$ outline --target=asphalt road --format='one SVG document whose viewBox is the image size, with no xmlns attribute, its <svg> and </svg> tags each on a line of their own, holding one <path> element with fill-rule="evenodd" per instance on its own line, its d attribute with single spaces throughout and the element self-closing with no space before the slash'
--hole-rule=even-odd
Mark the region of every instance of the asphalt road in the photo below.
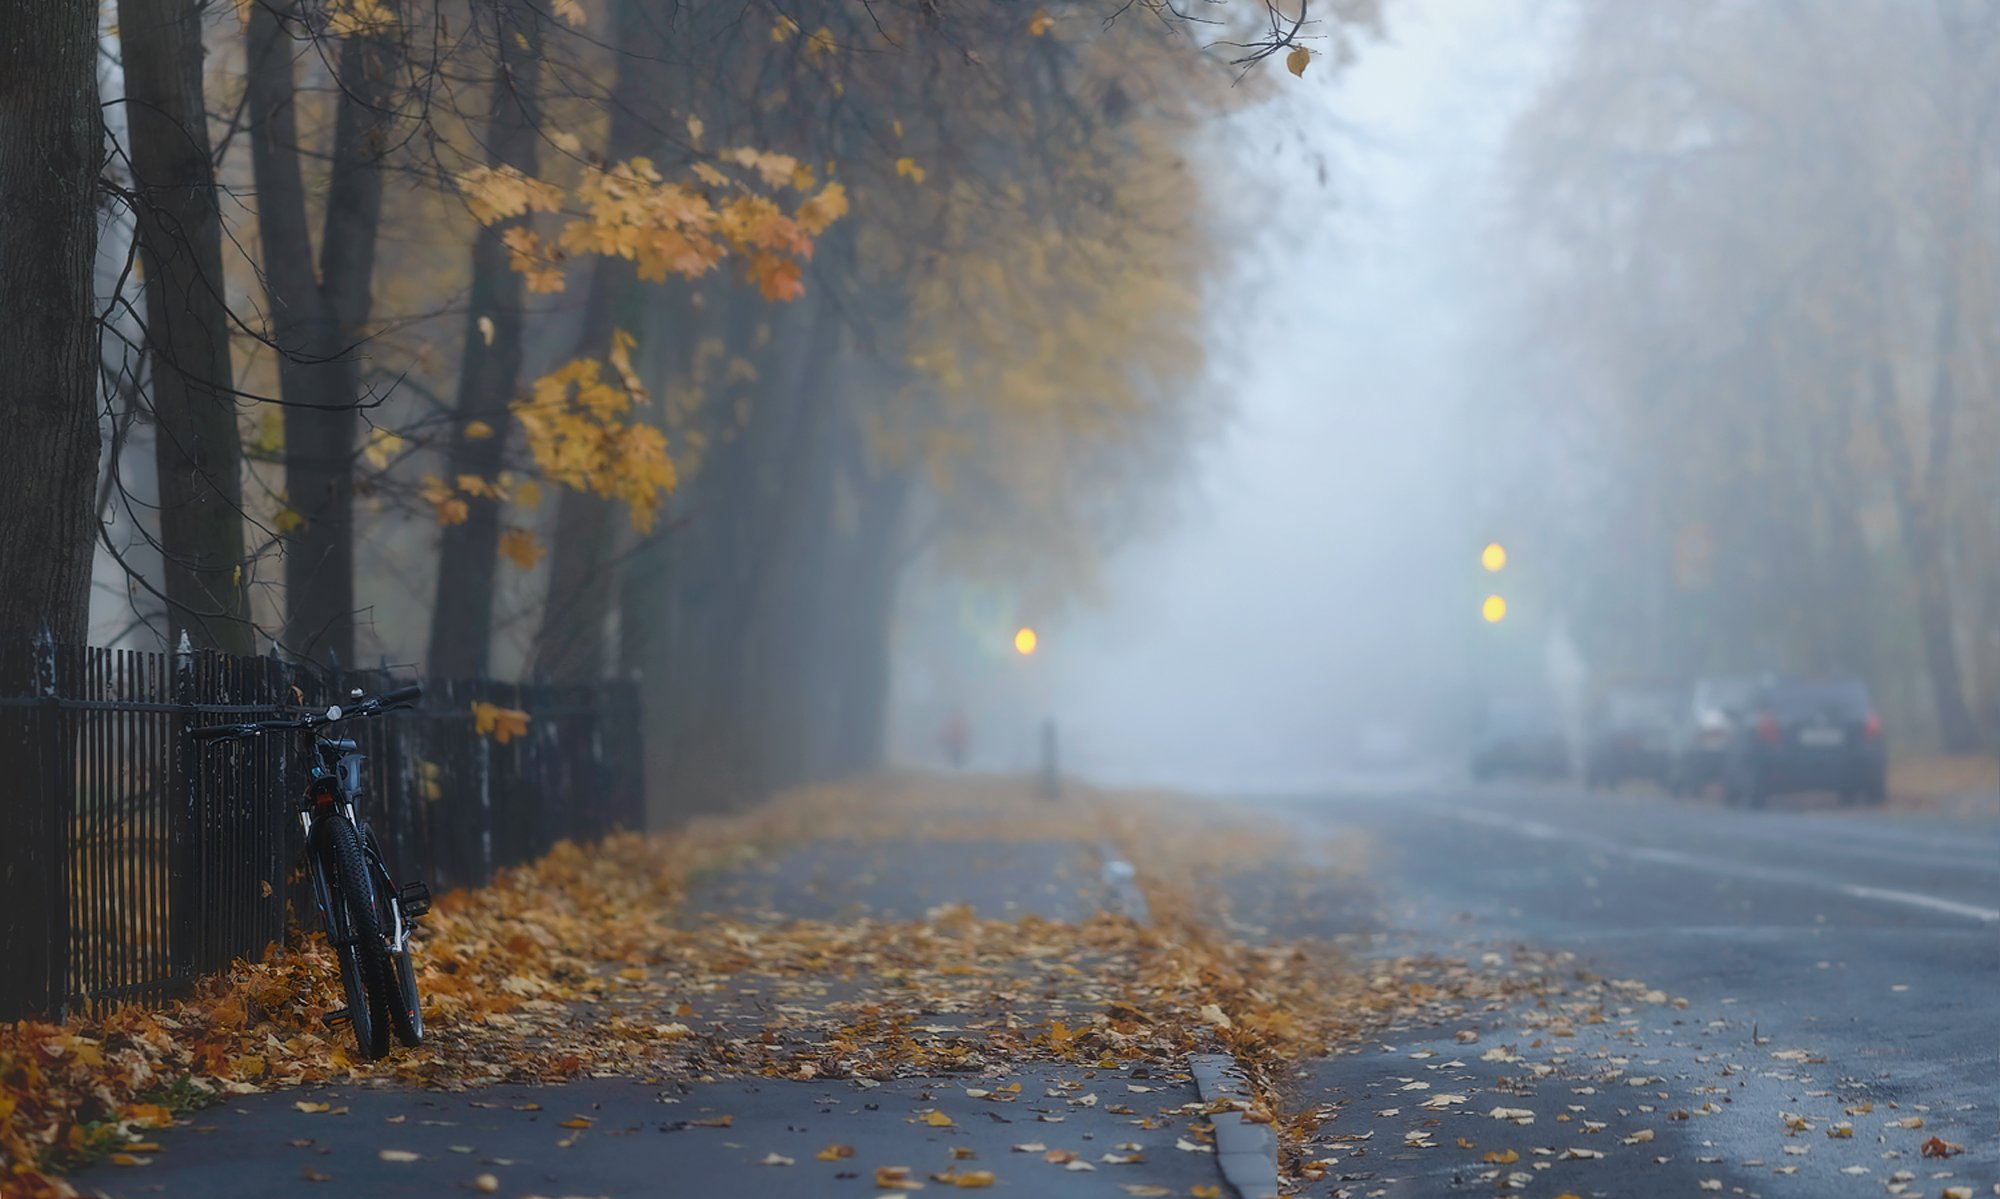
<svg viewBox="0 0 2000 1199">
<path fill-rule="evenodd" d="M 938 1177 L 992 1170 L 1016 1192 L 1063 1199 L 1122 1198 L 1125 1182 L 1180 1196 L 1219 1182 L 1214 1154 L 1175 1151 L 1198 1097 L 1192 1082 L 1146 1078 L 1141 1101 L 1125 1074 L 1053 1068 L 1025 1068 L 1009 1076 L 1024 1084 L 1019 1100 L 1002 1106 L 970 1097 L 961 1081 L 905 1079 L 868 1087 L 852 1081 L 735 1080 L 683 1086 L 626 1078 L 586 1079 L 555 1086 L 503 1086 L 458 1093 L 339 1086 L 248 1096 L 199 1113 L 190 1124 L 159 1135 L 165 1150 L 136 1168 L 95 1165 L 73 1179 L 82 1191 L 120 1199 L 306 1196 L 423 1199 L 489 1193 L 504 1196 L 753 1196 L 764 1199 L 872 1196 L 901 1188 L 872 1186 L 884 1168 L 943 1190 Z M 1139 1100 L 1160 1117 L 1156 1131 L 1137 1131 L 1123 1104 Z M 1086 1165 L 1067 1169 L 1044 1160 L 1044 1150 L 1067 1152 Z M 1104 1105 L 1071 1103 L 1071 1097 L 1100 1092 L 1113 1098 Z M 926 1121 L 929 1112 L 951 1117 L 941 1128 Z"/>
<path fill-rule="evenodd" d="M 1518 946 L 1575 953 L 1574 969 L 1641 982 L 1669 997 L 1557 1039 L 1519 1013 L 1494 1013 L 1455 1029 L 1403 1029 L 1388 1045 L 1321 1063 L 1300 1085 L 1339 1111 L 1321 1151 L 1338 1159 L 1312 1193 L 1383 1197 L 1455 1195 L 1516 1180 L 1526 1193 L 1600 1195 L 1937 1196 L 1962 1185 L 1980 1197 L 2000 1194 L 2000 813 L 1967 819 L 1841 809 L 1807 799 L 1749 812 L 1637 790 L 1599 796 L 1547 786 L 1376 785 L 1335 796 L 1257 801 L 1253 806 L 1297 829 L 1301 844 L 1332 831 L 1363 848 L 1364 885 L 1325 888 L 1318 902 L 1288 902 L 1281 891 L 1251 896 L 1241 916 L 1276 933 L 1340 936 L 1362 953 L 1508 954 Z M 1921 1147 L 1932 1135 L 1965 1147 L 1962 1155 L 1926 1159 Z M 1464 1093 L 1467 1102 L 1427 1111 L 1414 1102 L 1435 1093 Z M 1497 1106 L 1535 1114 L 1531 1122 L 1493 1117 Z M 1498 1045 L 1521 1055 L 1513 1062 L 1481 1057 Z M 1521 1160 L 1501 1167 L 1483 1159 L 1512 1150 Z M 1412 1134 L 1441 1147 L 1408 1147 Z"/>
</svg>

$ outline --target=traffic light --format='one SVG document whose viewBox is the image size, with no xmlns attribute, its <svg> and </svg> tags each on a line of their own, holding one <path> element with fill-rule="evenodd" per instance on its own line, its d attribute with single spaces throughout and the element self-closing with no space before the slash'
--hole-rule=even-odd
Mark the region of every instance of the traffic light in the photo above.
<svg viewBox="0 0 2000 1199">
<path fill-rule="evenodd" d="M 1486 544 L 1480 554 L 1480 564 L 1486 572 L 1498 574 L 1506 567 L 1508 559 L 1505 547 L 1495 540 Z M 1489 624 L 1497 624 L 1505 618 L 1508 604 L 1503 596 L 1493 592 L 1485 598 L 1481 607 L 1482 618 Z"/>
<path fill-rule="evenodd" d="M 1024 657 L 1031 656 L 1036 650 L 1038 643 L 1038 635 L 1032 627 L 1023 626 L 1014 633 L 1013 645 L 1018 654 Z"/>
</svg>

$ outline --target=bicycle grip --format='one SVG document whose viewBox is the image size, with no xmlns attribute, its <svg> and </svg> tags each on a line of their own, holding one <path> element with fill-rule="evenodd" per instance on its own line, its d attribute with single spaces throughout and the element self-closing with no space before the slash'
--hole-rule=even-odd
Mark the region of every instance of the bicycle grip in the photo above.
<svg viewBox="0 0 2000 1199">
<path fill-rule="evenodd" d="M 418 684 L 412 684 L 407 686 L 379 696 L 379 702 L 386 705 L 391 704 L 414 701 L 422 697 L 422 687 Z"/>
<path fill-rule="evenodd" d="M 227 737 L 240 737 L 244 735 L 243 725 L 218 725 L 198 727 L 186 730 L 187 735 L 196 740 L 209 740 Z"/>
</svg>

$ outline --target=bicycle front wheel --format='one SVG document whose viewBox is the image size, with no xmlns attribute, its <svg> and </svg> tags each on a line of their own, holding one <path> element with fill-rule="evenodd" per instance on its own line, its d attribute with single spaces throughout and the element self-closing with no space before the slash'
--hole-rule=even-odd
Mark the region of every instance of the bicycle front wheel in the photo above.
<svg viewBox="0 0 2000 1199">
<path fill-rule="evenodd" d="M 356 829 L 343 815 L 329 815 L 320 820 L 332 864 L 333 902 L 343 910 L 350 944 L 339 947 L 343 979 L 349 998 L 349 1020 L 355 1030 L 358 1048 L 366 1058 L 375 1059 L 386 1055 L 390 1049 L 391 1003 L 398 988 L 381 928 L 373 883 Z"/>
</svg>

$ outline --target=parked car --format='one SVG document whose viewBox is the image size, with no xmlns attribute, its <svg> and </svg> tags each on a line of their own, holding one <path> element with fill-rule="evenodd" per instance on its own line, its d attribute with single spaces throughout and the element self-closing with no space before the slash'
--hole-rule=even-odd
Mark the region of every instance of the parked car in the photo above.
<svg viewBox="0 0 2000 1199">
<path fill-rule="evenodd" d="M 1760 681 L 1755 676 L 1709 676 L 1695 680 L 1675 738 L 1669 789 L 1679 795 L 1699 794 L 1711 785 L 1721 785 L 1734 729 L 1747 711 Z"/>
<path fill-rule="evenodd" d="M 1551 706 L 1530 700 L 1508 699 L 1490 704 L 1469 758 L 1469 769 L 1474 779 L 1482 781 L 1504 776 L 1551 779 L 1566 777 L 1570 772 L 1570 744 L 1558 714 Z"/>
<path fill-rule="evenodd" d="M 1665 785 L 1670 781 L 1673 738 L 1682 699 L 1677 689 L 1656 685 L 1633 685 L 1608 688 L 1592 709 L 1585 749 L 1585 784 L 1592 789 L 1614 787 L 1626 779 L 1645 778 Z"/>
<path fill-rule="evenodd" d="M 1881 721 L 1866 686 L 1853 679 L 1812 680 L 1774 679 L 1760 684 L 1752 694 L 1743 719 L 1734 726 L 1725 768 L 1724 801 L 1760 807 L 1773 794 L 1824 790 L 1838 793 L 1843 802 L 1881 803 L 1886 797 L 1886 758 Z"/>
</svg>

